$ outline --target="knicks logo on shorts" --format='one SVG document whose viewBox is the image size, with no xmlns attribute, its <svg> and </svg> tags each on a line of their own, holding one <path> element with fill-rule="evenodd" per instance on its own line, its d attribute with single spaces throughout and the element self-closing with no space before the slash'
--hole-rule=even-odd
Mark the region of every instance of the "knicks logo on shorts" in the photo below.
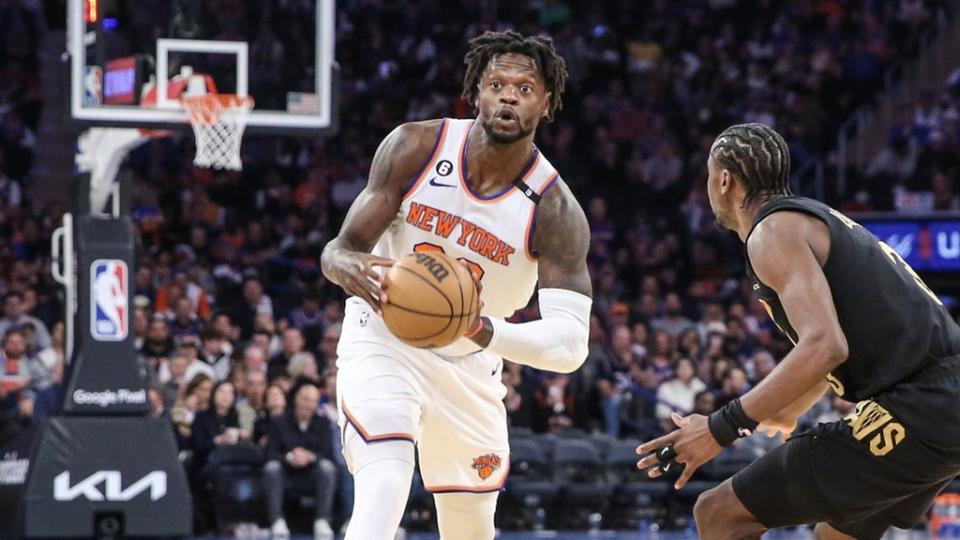
<svg viewBox="0 0 960 540">
<path fill-rule="evenodd" d="M 491 476 L 501 465 L 501 458 L 495 454 L 486 454 L 473 459 L 472 468 L 476 470 L 481 479 L 485 480 Z"/>
</svg>

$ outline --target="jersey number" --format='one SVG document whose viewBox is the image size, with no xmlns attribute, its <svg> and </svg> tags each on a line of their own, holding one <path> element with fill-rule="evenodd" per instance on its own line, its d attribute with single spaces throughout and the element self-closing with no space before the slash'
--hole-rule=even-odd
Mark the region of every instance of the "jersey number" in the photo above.
<svg viewBox="0 0 960 540">
<path fill-rule="evenodd" d="M 465 264 L 473 276 L 477 281 L 481 280 L 485 272 L 483 268 L 479 264 L 462 257 L 458 258 L 458 260 Z M 422 242 L 414 245 L 414 252 L 418 253 L 431 252 L 436 252 L 445 253 L 445 250 L 440 246 L 427 242 Z"/>
<path fill-rule="evenodd" d="M 904 259 L 900 255 L 897 251 L 881 240 L 879 244 L 884 253 L 895 263 L 903 267 L 912 277 L 917 285 L 933 299 L 938 305 L 943 305 L 939 298 L 936 295 L 923 281 L 920 277 Z"/>
<path fill-rule="evenodd" d="M 938 304 L 943 305 L 939 298 L 936 295 L 923 281 L 906 261 L 902 258 L 898 252 L 883 241 L 879 241 L 879 245 L 884 252 L 893 262 L 893 263 L 902 267 L 910 274 L 918 286 L 925 292 Z M 861 226 L 841 213 L 831 208 L 829 212 L 851 229 Z"/>
</svg>

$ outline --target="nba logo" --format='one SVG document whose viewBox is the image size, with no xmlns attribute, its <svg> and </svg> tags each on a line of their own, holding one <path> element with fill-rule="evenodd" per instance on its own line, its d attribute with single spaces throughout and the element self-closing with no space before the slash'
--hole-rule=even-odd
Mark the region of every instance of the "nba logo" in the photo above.
<svg viewBox="0 0 960 540">
<path fill-rule="evenodd" d="M 129 316 L 128 307 L 128 269 L 125 261 L 110 259 L 100 259 L 93 262 L 91 266 L 91 285 L 90 289 L 91 321 L 91 336 L 98 341 L 122 341 L 127 337 Z"/>
</svg>

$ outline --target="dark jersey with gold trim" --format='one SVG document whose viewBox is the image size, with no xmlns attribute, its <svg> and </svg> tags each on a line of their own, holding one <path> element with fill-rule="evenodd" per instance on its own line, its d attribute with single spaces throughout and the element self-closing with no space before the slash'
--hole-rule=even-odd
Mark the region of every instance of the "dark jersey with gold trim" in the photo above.
<svg viewBox="0 0 960 540">
<path fill-rule="evenodd" d="M 866 229 L 837 211 L 813 199 L 791 196 L 771 200 L 762 206 L 755 219 L 753 228 L 772 213 L 780 211 L 796 211 L 818 218 L 828 226 L 830 233 L 830 251 L 823 270 L 830 288 L 841 328 L 848 341 L 848 359 L 827 377 L 835 391 L 847 400 L 856 401 L 872 397 L 945 357 L 960 354 L 960 330 L 936 296 L 893 248 L 880 241 Z M 761 300 L 780 329 L 795 343 L 797 336 L 775 291 L 758 280 L 747 255 L 747 271 Z"/>
</svg>

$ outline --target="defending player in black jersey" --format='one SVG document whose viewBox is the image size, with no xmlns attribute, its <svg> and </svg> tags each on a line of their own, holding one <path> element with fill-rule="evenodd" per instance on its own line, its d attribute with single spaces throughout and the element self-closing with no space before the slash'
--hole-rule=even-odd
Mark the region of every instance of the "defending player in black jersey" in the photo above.
<svg viewBox="0 0 960 540">
<path fill-rule="evenodd" d="M 796 345 L 772 373 L 749 392 L 710 416 L 673 417 L 680 429 L 637 448 L 639 454 L 649 454 L 637 463 L 656 477 L 676 463 L 686 464 L 676 487 L 682 487 L 697 468 L 717 455 L 723 446 L 760 428 L 792 432 L 798 418 L 830 387 L 843 398 L 858 402 L 855 412 L 844 419 L 800 433 L 698 499 L 694 512 L 701 538 L 758 538 L 768 528 L 817 522 L 816 538 L 879 538 L 889 526 L 909 527 L 920 519 L 937 493 L 960 472 L 960 330 L 931 290 L 894 250 L 839 212 L 816 201 L 791 195 L 789 188 L 789 151 L 780 134 L 758 123 L 730 127 L 715 140 L 708 162 L 708 195 L 719 225 L 737 233 L 746 246 L 748 274 L 775 322 Z"/>
</svg>

